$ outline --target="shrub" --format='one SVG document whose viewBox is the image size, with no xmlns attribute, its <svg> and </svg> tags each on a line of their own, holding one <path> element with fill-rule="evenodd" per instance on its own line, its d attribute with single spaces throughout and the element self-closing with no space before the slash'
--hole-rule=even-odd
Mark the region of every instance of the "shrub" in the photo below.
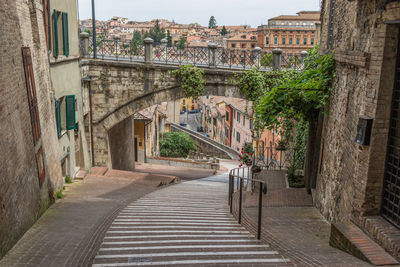
<svg viewBox="0 0 400 267">
<path fill-rule="evenodd" d="M 173 132 L 169 133 L 164 133 L 160 142 L 160 155 L 164 157 L 187 157 L 190 151 L 195 149 L 194 141 L 190 137 L 187 133 Z"/>
<path fill-rule="evenodd" d="M 66 184 L 70 184 L 74 182 L 73 181 L 71 177 L 67 176 L 65 178 L 65 182 Z"/>
</svg>

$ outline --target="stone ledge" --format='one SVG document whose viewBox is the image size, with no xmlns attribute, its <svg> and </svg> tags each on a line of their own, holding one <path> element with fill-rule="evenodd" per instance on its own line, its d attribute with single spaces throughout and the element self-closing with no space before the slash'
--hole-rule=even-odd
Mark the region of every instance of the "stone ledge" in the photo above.
<svg viewBox="0 0 400 267">
<path fill-rule="evenodd" d="M 388 265 L 397 265 L 399 262 L 390 255 L 381 247 L 371 239 L 360 229 L 352 223 L 348 222 L 349 223 L 333 223 L 331 226 L 330 245 L 346 252 L 360 259 L 368 262 L 372 264 L 377 266 Z"/>
<path fill-rule="evenodd" d="M 371 57 L 370 53 L 367 53 L 359 51 L 342 50 L 339 50 L 335 51 L 334 56 L 335 60 L 341 63 L 352 65 L 363 68 L 367 68 L 369 66 L 370 58 Z"/>
</svg>

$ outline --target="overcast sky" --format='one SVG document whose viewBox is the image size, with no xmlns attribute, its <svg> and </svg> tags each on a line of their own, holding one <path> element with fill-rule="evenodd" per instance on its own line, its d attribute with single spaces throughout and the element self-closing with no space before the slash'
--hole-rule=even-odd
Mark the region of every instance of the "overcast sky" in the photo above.
<svg viewBox="0 0 400 267">
<path fill-rule="evenodd" d="M 319 0 L 95 0 L 96 10 L 96 19 L 105 20 L 109 19 L 114 16 L 126 17 L 131 20 L 140 21 L 147 21 L 155 18 L 174 20 L 179 23 L 188 23 L 197 22 L 204 26 L 208 26 L 208 21 L 211 15 L 215 16 L 218 25 L 250 25 L 254 27 L 266 23 L 269 18 L 283 14 L 290 15 L 302 10 L 319 10 Z M 79 5 L 80 19 L 91 18 L 91 0 L 79 0 Z"/>
</svg>

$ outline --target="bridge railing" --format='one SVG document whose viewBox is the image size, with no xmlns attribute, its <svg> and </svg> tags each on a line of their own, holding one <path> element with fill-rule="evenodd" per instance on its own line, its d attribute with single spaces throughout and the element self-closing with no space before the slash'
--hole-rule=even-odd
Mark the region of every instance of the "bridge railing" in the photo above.
<svg viewBox="0 0 400 267">
<path fill-rule="evenodd" d="M 215 44 L 211 43 L 206 47 L 186 47 L 182 49 L 175 47 L 168 47 L 165 39 L 161 40 L 161 44 L 155 46 L 152 38 L 146 38 L 143 44 L 139 44 L 131 40 L 121 40 L 119 36 L 115 36 L 113 40 L 98 38 L 94 47 L 92 39 L 86 34 L 81 34 L 81 51 L 84 56 L 94 58 L 106 60 L 128 61 L 175 65 L 185 65 L 190 64 L 201 67 L 206 67 L 242 70 L 256 68 L 263 71 L 286 69 L 301 70 L 307 53 L 305 50 L 299 54 L 283 54 L 281 49 L 275 49 L 271 52 L 263 51 L 258 47 L 251 49 L 230 49 L 219 47 Z M 96 46 L 96 54 L 94 49 Z"/>
</svg>

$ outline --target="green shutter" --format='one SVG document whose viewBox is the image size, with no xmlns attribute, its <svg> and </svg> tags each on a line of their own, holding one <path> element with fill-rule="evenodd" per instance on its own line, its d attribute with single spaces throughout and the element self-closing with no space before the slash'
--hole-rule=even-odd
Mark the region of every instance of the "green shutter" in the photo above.
<svg viewBox="0 0 400 267">
<path fill-rule="evenodd" d="M 57 133 L 58 137 L 62 136 L 61 135 L 61 115 L 60 104 L 60 100 L 56 100 L 55 105 L 56 117 Z"/>
<path fill-rule="evenodd" d="M 59 53 L 58 35 L 58 29 L 57 16 L 57 12 L 55 9 L 53 12 L 53 19 L 54 37 L 54 57 L 58 57 Z"/>
<path fill-rule="evenodd" d="M 75 97 L 74 95 L 70 95 L 65 97 L 66 105 L 66 124 L 67 130 L 70 130 L 75 129 L 76 120 L 75 119 Z"/>
<path fill-rule="evenodd" d="M 68 14 L 66 13 L 62 13 L 62 20 L 63 38 L 63 52 L 65 56 L 69 56 L 69 40 L 68 23 Z"/>
</svg>

